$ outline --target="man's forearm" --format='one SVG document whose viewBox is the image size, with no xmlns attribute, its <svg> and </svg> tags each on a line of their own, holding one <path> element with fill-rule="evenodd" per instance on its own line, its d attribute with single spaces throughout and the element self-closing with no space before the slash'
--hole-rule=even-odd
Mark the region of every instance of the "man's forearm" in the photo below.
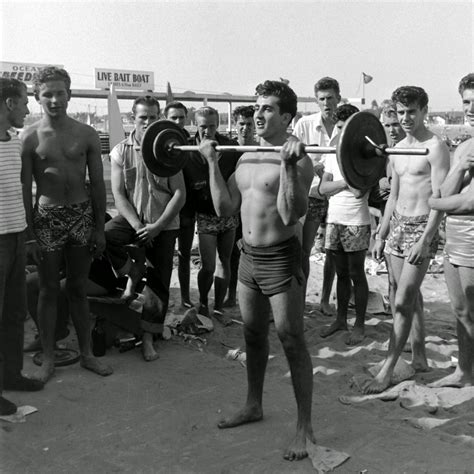
<svg viewBox="0 0 474 474">
<path fill-rule="evenodd" d="M 106 201 L 106 196 L 105 185 L 103 181 L 97 183 L 91 184 L 91 202 L 94 214 L 95 220 L 96 229 L 102 232 L 104 231 L 105 223 Z"/>
<path fill-rule="evenodd" d="M 465 170 L 460 167 L 459 162 L 449 175 L 448 175 L 439 189 L 442 197 L 450 196 L 459 192 L 463 182 L 465 174 Z"/>
<path fill-rule="evenodd" d="M 236 210 L 233 208 L 232 201 L 227 184 L 224 179 L 221 173 L 217 162 L 209 164 L 209 180 L 211 195 L 216 213 L 219 216 L 230 216 L 234 214 Z"/>
<path fill-rule="evenodd" d="M 378 233 L 380 239 L 385 240 L 388 236 L 390 229 L 390 220 L 396 207 L 397 203 L 397 198 L 393 197 L 394 196 L 389 196 L 384 212 L 381 224 Z"/>
<path fill-rule="evenodd" d="M 27 241 L 30 240 L 35 240 L 36 238 L 33 228 L 33 214 L 32 195 L 31 186 L 27 186 L 23 185 L 22 191 L 25 211 L 26 223 L 27 223 L 26 236 Z"/>
<path fill-rule="evenodd" d="M 176 216 L 179 212 L 183 206 L 185 201 L 185 197 L 182 192 L 178 190 L 174 194 L 170 201 L 168 203 L 164 211 L 160 217 L 154 224 L 162 230 L 166 229 L 166 228 Z"/>
<path fill-rule="evenodd" d="M 328 197 L 335 195 L 342 191 L 347 189 L 347 185 L 344 180 L 340 180 L 336 181 L 326 181 L 321 183 L 319 187 L 319 192 L 324 195 Z"/>
<path fill-rule="evenodd" d="M 142 223 L 134 208 L 125 196 L 114 192 L 114 199 L 117 210 L 121 216 L 125 218 L 132 228 L 136 229 L 139 228 Z"/>
<path fill-rule="evenodd" d="M 449 214 L 454 214 L 458 215 L 465 214 L 470 214 L 474 213 L 474 199 L 465 193 L 461 194 L 456 194 L 449 196 L 441 198 L 432 198 L 430 201 L 432 208 L 438 211 L 445 212 Z"/>
<path fill-rule="evenodd" d="M 282 163 L 280 169 L 280 184 L 277 199 L 277 207 L 280 215 L 285 225 L 293 225 L 306 213 L 307 207 L 307 195 L 298 180 L 297 164 L 288 164 Z"/>
</svg>

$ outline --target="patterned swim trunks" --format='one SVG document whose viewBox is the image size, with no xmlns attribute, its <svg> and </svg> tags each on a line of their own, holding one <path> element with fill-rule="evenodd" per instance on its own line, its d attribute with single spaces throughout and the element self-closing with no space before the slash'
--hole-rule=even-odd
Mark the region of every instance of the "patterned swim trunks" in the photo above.
<svg viewBox="0 0 474 474">
<path fill-rule="evenodd" d="M 33 226 L 41 251 L 50 252 L 60 250 L 67 245 L 74 247 L 82 247 L 88 245 L 88 241 L 95 224 L 94 215 L 90 200 L 81 203 L 66 205 L 55 205 L 37 204 L 33 212 Z"/>
<path fill-rule="evenodd" d="M 366 250 L 369 248 L 371 233 L 371 229 L 370 225 L 348 225 L 327 223 L 326 227 L 325 248 L 331 250 L 348 252 L 352 252 Z"/>
<path fill-rule="evenodd" d="M 206 214 L 201 213 L 197 213 L 197 230 L 198 234 L 207 234 L 216 235 L 221 234 L 234 229 L 238 226 L 239 222 L 239 216 L 237 215 L 232 216 L 228 217 L 222 217 Z"/>
<path fill-rule="evenodd" d="M 428 218 L 428 214 L 420 216 L 402 216 L 395 210 L 390 221 L 390 232 L 386 244 L 385 252 L 398 257 L 405 257 L 411 248 L 422 236 L 426 228 Z M 438 248 L 439 238 L 439 234 L 437 230 L 429 246 L 429 258 L 433 258 L 436 254 Z"/>
<path fill-rule="evenodd" d="M 306 220 L 313 221 L 324 222 L 326 218 L 328 209 L 328 199 L 320 199 L 313 197 L 308 197 L 308 209 L 306 215 Z"/>
</svg>

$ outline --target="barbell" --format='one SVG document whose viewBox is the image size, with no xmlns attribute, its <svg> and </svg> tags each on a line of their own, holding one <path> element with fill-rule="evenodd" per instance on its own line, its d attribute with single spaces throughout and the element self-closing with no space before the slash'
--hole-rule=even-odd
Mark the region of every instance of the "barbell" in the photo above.
<svg viewBox="0 0 474 474">
<path fill-rule="evenodd" d="M 386 135 L 382 125 L 374 114 L 362 111 L 351 116 L 345 123 L 341 131 L 337 147 L 322 147 L 309 145 L 305 146 L 305 151 L 309 153 L 324 154 L 336 154 L 341 172 L 346 182 L 352 187 L 359 190 L 366 190 L 376 185 L 379 179 L 384 175 L 386 164 L 386 157 L 391 154 L 396 155 L 427 155 L 430 151 L 426 148 L 388 148 Z M 184 168 L 189 158 L 189 153 L 199 151 L 199 145 L 187 145 L 188 140 L 183 130 L 176 123 L 166 120 L 160 120 L 151 124 L 145 131 L 142 142 L 142 154 L 145 164 L 153 174 L 163 177 L 169 177 L 174 175 Z M 216 145 L 216 151 L 224 153 L 229 152 L 280 152 L 283 146 L 262 146 Z"/>
</svg>

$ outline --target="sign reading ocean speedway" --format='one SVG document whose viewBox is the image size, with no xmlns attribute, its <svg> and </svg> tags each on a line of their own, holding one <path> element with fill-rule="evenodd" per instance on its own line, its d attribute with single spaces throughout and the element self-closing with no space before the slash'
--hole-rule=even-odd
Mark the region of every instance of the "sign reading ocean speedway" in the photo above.
<svg viewBox="0 0 474 474">
<path fill-rule="evenodd" d="M 24 82 L 29 85 L 33 85 L 33 81 L 35 76 L 41 68 L 52 65 L 50 64 L 24 63 L 16 62 L 8 62 L 0 61 L 0 77 L 5 78 L 17 79 Z M 65 66 L 55 64 L 54 66 L 61 68 Z"/>
<path fill-rule="evenodd" d="M 150 91 L 153 90 L 154 84 L 154 73 L 149 71 L 118 70 L 112 69 L 99 69 L 95 68 L 95 87 L 101 89 L 106 89 L 110 88 L 110 84 L 113 83 L 116 89 L 125 89 Z"/>
</svg>

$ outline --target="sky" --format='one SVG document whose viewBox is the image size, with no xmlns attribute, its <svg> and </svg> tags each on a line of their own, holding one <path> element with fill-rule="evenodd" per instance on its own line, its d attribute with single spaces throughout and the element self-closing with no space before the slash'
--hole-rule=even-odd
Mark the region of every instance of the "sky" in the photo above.
<svg viewBox="0 0 474 474">
<path fill-rule="evenodd" d="M 253 95 L 256 85 L 266 79 L 287 78 L 298 96 L 313 96 L 313 84 L 324 75 L 338 79 L 343 97 L 353 98 L 362 96 L 361 72 L 372 75 L 374 80 L 364 87 L 368 104 L 373 98 L 379 102 L 389 97 L 395 88 L 402 85 L 420 85 L 429 93 L 431 110 L 460 110 L 457 88 L 460 78 L 474 69 L 474 13 L 472 0 L 429 1 L 285 1 L 266 0 L 242 1 L 221 0 L 216 2 L 194 0 L 176 1 L 45 1 L 0 1 L 0 61 L 62 64 L 71 74 L 74 88 L 94 89 L 94 68 L 130 69 L 155 72 L 155 91 L 165 92 L 168 80 L 174 92 L 191 91 Z M 105 113 L 106 101 L 77 100 L 76 110 L 86 110 L 87 102 L 97 107 L 98 114 Z M 132 104 L 121 101 L 121 108 L 124 112 Z M 315 109 L 310 105 L 300 105 L 301 111 Z"/>
</svg>

